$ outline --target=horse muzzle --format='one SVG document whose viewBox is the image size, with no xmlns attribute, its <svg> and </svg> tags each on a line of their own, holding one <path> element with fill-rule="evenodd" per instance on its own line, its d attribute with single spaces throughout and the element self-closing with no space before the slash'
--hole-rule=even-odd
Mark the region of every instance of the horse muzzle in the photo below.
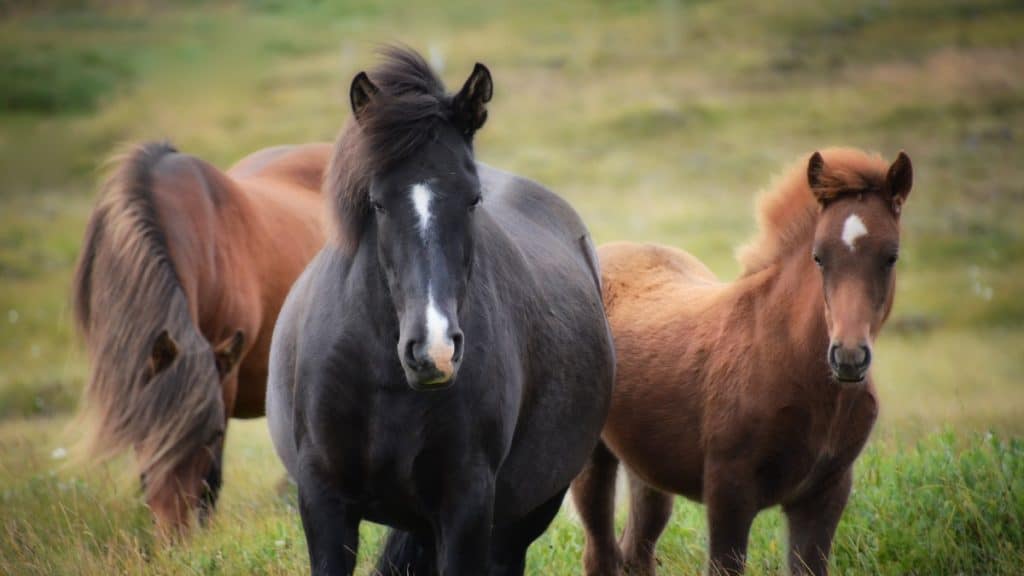
<svg viewBox="0 0 1024 576">
<path fill-rule="evenodd" d="M 463 342 L 463 335 L 460 330 L 456 330 L 441 341 L 428 342 L 413 340 L 408 341 L 403 345 L 402 364 L 409 386 L 415 391 L 430 391 L 446 389 L 453 384 L 462 360 Z"/>
<path fill-rule="evenodd" d="M 844 346 L 837 343 L 831 343 L 828 354 L 828 362 L 834 379 L 841 383 L 859 383 L 864 381 L 871 363 L 871 349 L 867 345 L 861 344 L 851 347 Z"/>
</svg>

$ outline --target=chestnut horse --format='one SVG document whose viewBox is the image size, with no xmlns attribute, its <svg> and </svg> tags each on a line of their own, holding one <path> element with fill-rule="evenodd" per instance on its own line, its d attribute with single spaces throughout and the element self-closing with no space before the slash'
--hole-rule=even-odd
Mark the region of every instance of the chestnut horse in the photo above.
<svg viewBox="0 0 1024 576">
<path fill-rule="evenodd" d="M 223 440 L 228 418 L 263 416 L 270 340 L 277 314 L 293 281 L 325 241 L 319 185 L 332 147 L 328 144 L 270 148 L 251 155 L 225 173 L 196 158 L 181 154 L 165 142 L 143 144 L 120 159 L 91 216 L 74 280 L 74 313 L 91 357 L 92 373 L 84 394 L 84 414 L 90 418 L 92 452 L 108 456 L 131 447 L 135 451 L 147 501 L 161 527 L 180 534 L 191 525 L 192 511 L 198 508 L 201 522 L 213 508 L 220 487 Z"/>
<path fill-rule="evenodd" d="M 911 189 L 913 168 L 903 152 L 891 166 L 879 158 L 851 149 L 831 149 L 798 165 L 761 204 L 761 235 L 739 255 L 745 271 L 734 283 L 720 283 L 706 266 L 684 251 L 655 245 L 611 244 L 599 249 L 606 311 L 613 330 L 618 364 L 612 404 L 599 447 L 572 489 L 586 532 L 585 568 L 588 574 L 616 574 L 623 565 L 631 575 L 655 573 L 655 545 L 670 516 L 675 493 L 706 504 L 710 536 L 710 573 L 740 573 L 744 567 L 749 527 L 759 510 L 781 504 L 789 526 L 789 564 L 794 573 L 825 574 L 833 535 L 851 490 L 851 469 L 875 422 L 878 404 L 870 374 L 871 345 L 892 308 L 901 208 Z M 613 531 L 615 476 L 620 459 L 630 472 L 631 513 L 619 549 Z"/>
</svg>

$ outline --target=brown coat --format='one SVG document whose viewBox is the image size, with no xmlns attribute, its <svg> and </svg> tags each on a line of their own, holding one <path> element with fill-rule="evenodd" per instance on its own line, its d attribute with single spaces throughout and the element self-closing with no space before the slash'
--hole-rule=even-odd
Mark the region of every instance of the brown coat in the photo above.
<svg viewBox="0 0 1024 576">
<path fill-rule="evenodd" d="M 746 270 L 735 282 L 723 283 L 693 255 L 665 246 L 616 243 L 599 248 L 606 311 L 616 343 L 617 375 L 612 404 L 597 453 L 572 489 L 589 538 L 584 562 L 589 574 L 613 574 L 623 562 L 633 574 L 654 573 L 654 545 L 671 512 L 672 494 L 680 494 L 708 505 L 712 571 L 742 572 L 749 528 L 758 511 L 781 503 L 789 521 L 791 537 L 790 565 L 794 571 L 825 572 L 830 543 L 850 489 L 851 466 L 867 440 L 879 409 L 869 370 L 872 342 L 891 309 L 895 280 L 891 271 L 899 241 L 898 214 L 910 188 L 910 163 L 904 154 L 890 167 L 878 157 L 847 149 L 833 149 L 810 157 L 788 173 L 760 207 L 762 234 L 740 254 Z M 620 552 L 612 531 L 615 465 L 621 459 L 631 474 L 632 511 Z"/>
</svg>

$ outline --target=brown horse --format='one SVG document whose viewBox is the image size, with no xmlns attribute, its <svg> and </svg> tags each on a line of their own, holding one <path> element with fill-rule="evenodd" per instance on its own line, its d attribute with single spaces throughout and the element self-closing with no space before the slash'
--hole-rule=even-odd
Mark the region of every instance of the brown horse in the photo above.
<svg viewBox="0 0 1024 576">
<path fill-rule="evenodd" d="M 196 507 L 202 522 L 213 508 L 220 486 L 224 434 L 228 418 L 263 416 L 270 341 L 276 317 L 291 284 L 325 241 L 320 184 L 331 150 L 330 144 L 269 148 L 245 158 L 225 173 L 194 157 L 181 154 L 166 143 L 148 143 L 120 158 L 91 215 L 74 280 L 74 313 L 90 354 L 93 370 L 84 395 L 84 411 L 92 425 L 91 450 L 107 456 L 131 447 L 135 451 L 147 501 L 161 527 L 177 534 L 187 530 Z"/>
<path fill-rule="evenodd" d="M 653 245 L 611 244 L 600 249 L 605 305 L 615 340 L 618 366 L 612 405 L 599 446 L 572 491 L 588 537 L 584 562 L 588 574 L 615 574 L 622 566 L 631 574 L 654 574 L 656 543 L 671 514 L 674 493 L 706 504 L 710 535 L 709 572 L 742 573 L 749 529 L 758 511 L 781 504 L 789 525 L 789 564 L 794 573 L 826 574 L 831 541 L 851 488 L 851 466 L 867 440 L 878 411 L 877 399 L 869 373 L 872 343 L 891 310 L 895 283 L 893 268 L 898 253 L 900 210 L 911 189 L 913 168 L 903 152 L 892 165 L 856 150 L 835 149 L 815 154 L 791 171 L 761 205 L 761 235 L 739 255 L 745 271 L 735 283 L 721 283 L 699 260 L 680 250 Z M 631 508 L 620 551 L 613 530 L 615 475 L 619 459 L 630 471 Z"/>
</svg>

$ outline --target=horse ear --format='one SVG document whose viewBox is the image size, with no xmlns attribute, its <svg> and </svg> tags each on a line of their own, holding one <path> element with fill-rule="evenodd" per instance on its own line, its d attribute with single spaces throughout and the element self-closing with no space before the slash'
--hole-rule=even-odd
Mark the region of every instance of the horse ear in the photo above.
<svg viewBox="0 0 1024 576">
<path fill-rule="evenodd" d="M 244 333 L 240 330 L 236 330 L 233 336 L 223 341 L 216 346 L 214 351 L 217 369 L 222 379 L 226 376 L 237 364 L 241 357 L 244 345 Z"/>
<path fill-rule="evenodd" d="M 887 183 L 891 196 L 894 211 L 899 215 L 902 205 L 909 195 L 913 181 L 913 171 L 911 162 L 909 156 L 901 150 L 897 158 L 889 168 L 886 178 Z"/>
<path fill-rule="evenodd" d="M 485 105 L 493 97 L 493 84 L 489 70 L 482 63 L 476 63 L 473 71 L 458 94 L 453 98 L 454 122 L 467 137 L 471 137 L 479 129 L 484 125 L 488 114 Z"/>
<path fill-rule="evenodd" d="M 156 337 L 152 346 L 147 368 L 149 377 L 158 374 L 170 366 L 178 354 L 178 345 L 165 328 Z"/>
<path fill-rule="evenodd" d="M 373 99 L 380 91 L 369 78 L 366 72 L 362 71 L 354 77 L 350 89 L 350 98 L 353 114 L 358 122 L 361 118 L 362 114 Z"/>
<path fill-rule="evenodd" d="M 809 187 L 819 202 L 823 204 L 826 200 L 824 183 L 826 166 L 823 158 L 819 151 L 815 151 L 811 156 L 808 162 L 807 171 L 807 179 Z"/>
</svg>

